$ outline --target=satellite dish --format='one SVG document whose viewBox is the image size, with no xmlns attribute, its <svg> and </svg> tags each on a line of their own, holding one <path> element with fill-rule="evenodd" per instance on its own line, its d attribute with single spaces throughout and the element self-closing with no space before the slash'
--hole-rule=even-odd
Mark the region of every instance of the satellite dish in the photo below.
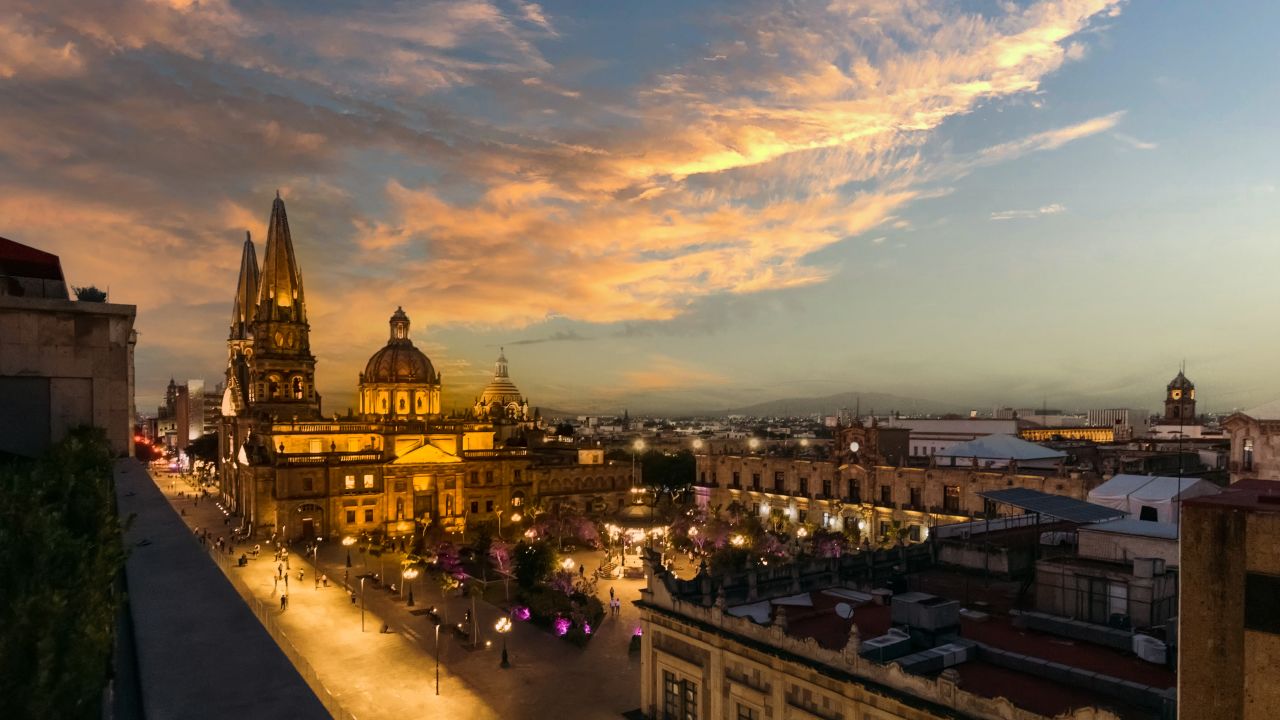
<svg viewBox="0 0 1280 720">
<path fill-rule="evenodd" d="M 858 442 L 855 441 L 850 443 L 849 447 L 850 451 L 854 453 L 858 452 L 860 446 Z"/>
<path fill-rule="evenodd" d="M 835 611 L 837 615 L 843 619 L 848 619 L 852 617 L 854 610 L 850 604 L 842 602 L 835 605 Z"/>
</svg>

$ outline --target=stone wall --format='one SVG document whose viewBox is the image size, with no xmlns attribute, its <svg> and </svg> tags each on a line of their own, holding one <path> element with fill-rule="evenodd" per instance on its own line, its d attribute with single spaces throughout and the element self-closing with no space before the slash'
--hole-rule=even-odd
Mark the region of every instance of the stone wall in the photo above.
<svg viewBox="0 0 1280 720">
<path fill-rule="evenodd" d="M 0 296 L 0 392 L 6 399 L 0 406 L 0 452 L 28 455 L 37 454 L 78 425 L 91 425 L 103 428 L 116 455 L 132 455 L 132 429 L 134 418 L 133 355 L 135 306 L 128 305 Z"/>
</svg>

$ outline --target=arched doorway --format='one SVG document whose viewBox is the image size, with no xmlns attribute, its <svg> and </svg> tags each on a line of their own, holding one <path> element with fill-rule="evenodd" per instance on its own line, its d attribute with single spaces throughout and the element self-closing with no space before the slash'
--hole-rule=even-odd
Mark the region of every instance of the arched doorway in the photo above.
<svg viewBox="0 0 1280 720">
<path fill-rule="evenodd" d="M 312 503 L 307 503 L 298 507 L 296 511 L 297 519 L 296 526 L 300 528 L 300 539 L 306 541 L 314 540 L 318 537 L 323 537 L 323 510 L 319 505 Z"/>
</svg>

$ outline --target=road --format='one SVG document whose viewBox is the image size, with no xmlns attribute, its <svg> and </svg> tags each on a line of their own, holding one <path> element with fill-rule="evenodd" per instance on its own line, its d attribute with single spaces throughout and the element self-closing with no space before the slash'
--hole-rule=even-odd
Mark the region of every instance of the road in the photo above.
<svg viewBox="0 0 1280 720">
<path fill-rule="evenodd" d="M 322 683 L 356 718 L 403 718 L 448 711 L 450 717 L 489 718 L 614 718 L 639 707 L 639 658 L 628 653 L 629 640 L 640 619 L 632 600 L 638 599 L 642 580 L 601 580 L 597 589 L 606 605 L 610 586 L 623 601 L 620 617 L 607 617 L 588 646 L 580 649 L 528 623 L 516 622 L 507 639 L 511 668 L 499 669 L 502 639 L 493 627 L 504 611 L 480 600 L 477 604 L 480 638 L 478 650 L 443 628 L 440 633 L 440 696 L 435 696 L 435 624 L 428 615 L 410 613 L 435 605 L 449 625 L 460 621 L 472 602 L 468 598 L 444 597 L 429 574 L 414 583 L 416 606 L 410 609 L 398 594 L 366 583 L 364 628 L 361 632 L 360 607 L 342 586 L 347 552 L 339 543 L 322 543 L 318 556 L 320 571 L 330 579 L 329 587 L 315 587 L 315 567 L 297 551 L 290 553 L 289 609 L 277 611 L 284 583 L 278 579 L 273 547 L 263 543 L 261 556 L 246 567 L 227 569 L 234 582 L 257 598 L 271 604 L 285 635 L 314 668 Z M 214 537 L 230 535 L 231 525 L 223 525 L 223 513 L 211 499 L 196 501 L 176 494 L 192 487 L 161 474 L 155 481 L 190 527 L 208 528 Z M 378 571 L 381 561 L 354 553 L 349 579 L 359 598 L 359 577 L 367 560 L 369 571 Z M 571 554 L 575 562 L 594 569 L 602 560 L 601 552 L 590 551 Z M 398 583 L 399 555 L 386 555 L 384 578 Z M 384 622 L 392 632 L 381 633 Z M 296 580 L 300 568 L 305 580 Z M 236 548 L 234 558 L 245 548 Z"/>
</svg>

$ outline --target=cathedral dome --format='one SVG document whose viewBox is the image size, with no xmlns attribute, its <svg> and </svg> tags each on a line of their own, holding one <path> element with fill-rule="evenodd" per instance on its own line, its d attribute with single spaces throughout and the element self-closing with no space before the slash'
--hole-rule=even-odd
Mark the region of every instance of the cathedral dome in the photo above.
<svg viewBox="0 0 1280 720">
<path fill-rule="evenodd" d="M 373 354 L 367 363 L 361 378 L 362 383 L 396 384 L 401 383 L 419 383 L 434 384 L 440 381 L 430 360 L 425 354 L 416 348 L 408 337 L 409 320 L 402 309 L 398 308 L 390 319 L 391 335 L 387 345 Z"/>
<path fill-rule="evenodd" d="M 479 400 L 483 405 L 508 405 L 512 403 L 520 404 L 523 400 L 519 390 L 510 379 L 508 373 L 508 364 L 504 352 L 500 351 L 493 379 L 482 391 Z"/>
</svg>

